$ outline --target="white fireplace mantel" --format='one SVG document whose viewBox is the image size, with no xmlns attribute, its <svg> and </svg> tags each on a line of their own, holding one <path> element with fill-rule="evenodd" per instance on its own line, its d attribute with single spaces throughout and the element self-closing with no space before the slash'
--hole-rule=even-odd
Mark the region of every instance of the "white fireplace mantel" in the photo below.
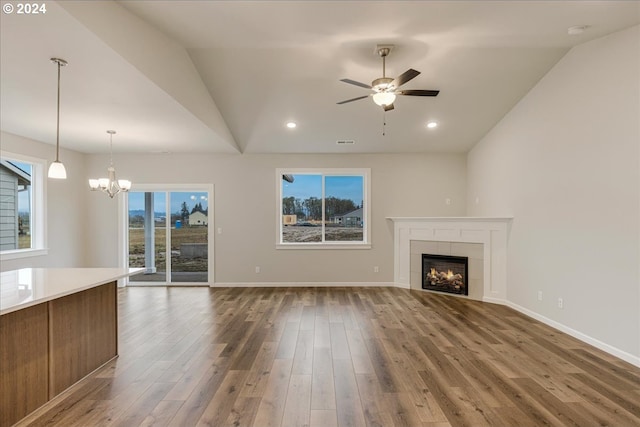
<svg viewBox="0 0 640 427">
<path fill-rule="evenodd" d="M 512 217 L 388 217 L 394 224 L 394 282 L 399 286 L 410 288 L 410 249 L 411 241 L 427 241 L 473 243 L 483 243 L 483 301 L 501 303 L 506 301 L 507 248 L 509 228 Z"/>
</svg>

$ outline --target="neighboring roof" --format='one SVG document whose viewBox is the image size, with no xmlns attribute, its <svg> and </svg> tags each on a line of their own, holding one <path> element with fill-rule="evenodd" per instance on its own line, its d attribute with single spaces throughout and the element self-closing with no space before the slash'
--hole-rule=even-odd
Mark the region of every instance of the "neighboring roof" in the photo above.
<svg viewBox="0 0 640 427">
<path fill-rule="evenodd" d="M 361 217 L 362 215 L 362 208 L 359 208 L 355 210 L 341 215 L 336 215 L 336 217 Z"/>
<path fill-rule="evenodd" d="M 29 185 L 31 182 L 31 175 L 11 162 L 6 160 L 0 160 L 0 165 L 4 167 L 18 177 L 18 184 L 23 185 Z"/>
</svg>

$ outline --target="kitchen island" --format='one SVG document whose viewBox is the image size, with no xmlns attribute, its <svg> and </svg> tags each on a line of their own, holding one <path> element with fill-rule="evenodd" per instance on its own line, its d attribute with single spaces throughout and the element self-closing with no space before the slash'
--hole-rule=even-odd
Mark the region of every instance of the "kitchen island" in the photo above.
<svg viewBox="0 0 640 427">
<path fill-rule="evenodd" d="M 28 268 L 0 273 L 0 427 L 12 425 L 101 366 L 117 356 L 117 280 L 142 272 L 141 268 Z"/>
</svg>

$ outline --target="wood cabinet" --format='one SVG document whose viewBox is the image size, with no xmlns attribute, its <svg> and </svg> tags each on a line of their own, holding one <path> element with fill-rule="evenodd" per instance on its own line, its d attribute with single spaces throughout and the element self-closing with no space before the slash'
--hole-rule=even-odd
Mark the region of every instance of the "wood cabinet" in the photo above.
<svg viewBox="0 0 640 427">
<path fill-rule="evenodd" d="M 10 426 L 15 423 L 113 358 L 117 356 L 117 287 L 115 281 L 48 301 L 0 316 L 0 427 Z"/>
<path fill-rule="evenodd" d="M 48 401 L 48 372 L 49 368 L 48 345 L 48 303 L 42 303 L 35 306 L 7 314 L 0 317 L 0 426 L 10 426 Z"/>
</svg>

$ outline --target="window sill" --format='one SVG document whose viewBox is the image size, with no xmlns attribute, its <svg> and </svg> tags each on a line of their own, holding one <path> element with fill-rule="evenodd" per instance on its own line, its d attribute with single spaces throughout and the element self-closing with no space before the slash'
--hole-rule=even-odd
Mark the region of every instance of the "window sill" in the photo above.
<svg viewBox="0 0 640 427">
<path fill-rule="evenodd" d="M 357 244 L 349 243 L 340 244 L 322 243 L 276 243 L 276 249 L 291 250 L 366 250 L 371 249 L 372 245 L 368 243 L 361 243 Z"/>
<path fill-rule="evenodd" d="M 23 249 L 19 250 L 11 250 L 0 252 L 0 261 L 4 261 L 25 258 L 40 256 L 44 256 L 48 254 L 48 249 Z"/>
</svg>

